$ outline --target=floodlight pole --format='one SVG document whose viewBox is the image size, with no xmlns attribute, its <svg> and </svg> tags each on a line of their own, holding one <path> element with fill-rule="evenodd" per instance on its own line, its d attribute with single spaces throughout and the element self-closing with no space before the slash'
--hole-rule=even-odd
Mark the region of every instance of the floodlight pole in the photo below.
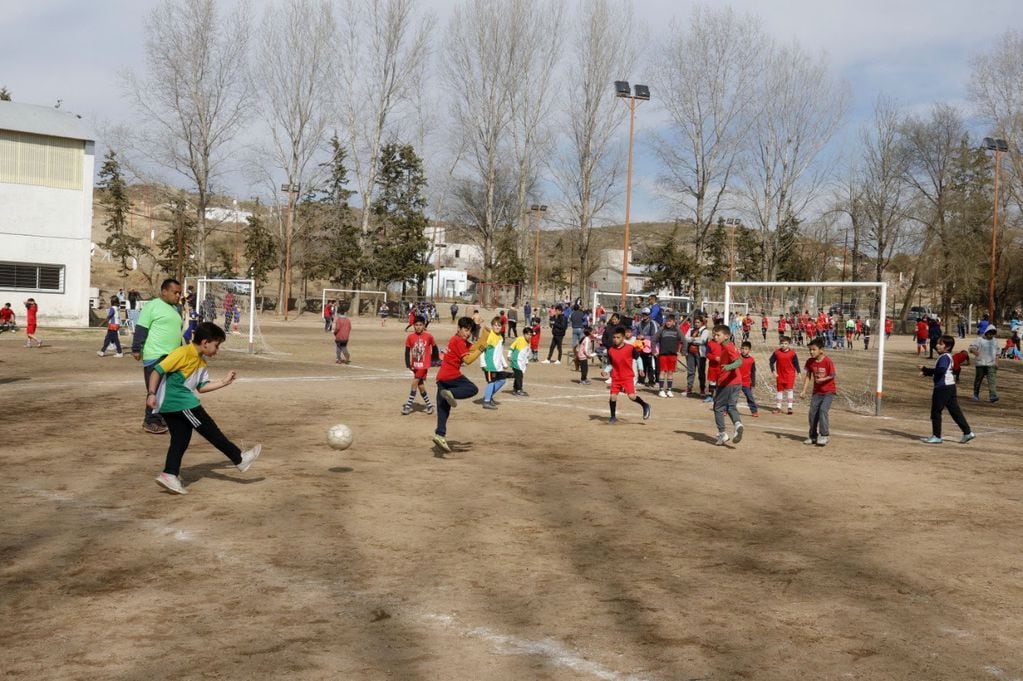
<svg viewBox="0 0 1023 681">
<path fill-rule="evenodd" d="M 538 290 L 540 251 L 540 231 L 542 223 L 542 218 L 547 209 L 547 205 L 532 204 L 530 208 L 531 215 L 536 225 L 535 232 L 534 259 L 533 305 L 538 305 Z"/>
<path fill-rule="evenodd" d="M 638 100 L 648 101 L 650 99 L 648 86 L 638 84 L 632 88 L 627 81 L 615 81 L 616 97 L 627 100 L 630 115 L 626 201 L 623 246 L 622 281 L 621 296 L 621 310 L 627 310 L 628 286 L 629 251 L 629 242 L 633 156 L 634 128 L 635 112 Z"/>
<path fill-rule="evenodd" d="M 995 293 L 995 286 L 997 262 L 996 245 L 997 241 L 999 180 L 1001 159 L 1001 153 L 1008 150 L 1008 143 L 1002 138 L 985 137 L 983 141 L 983 148 L 994 152 L 995 169 L 994 174 L 993 207 L 993 221 L 991 243 L 991 264 L 989 282 L 989 313 L 991 324 L 996 323 Z"/>
<path fill-rule="evenodd" d="M 292 235 L 294 204 L 294 199 L 299 190 L 299 185 L 290 183 L 281 185 L 281 191 L 287 192 L 288 196 L 288 204 L 286 220 L 285 237 L 285 277 L 283 289 L 283 293 L 284 321 L 288 321 L 288 311 L 291 288 L 291 255 Z"/>
</svg>

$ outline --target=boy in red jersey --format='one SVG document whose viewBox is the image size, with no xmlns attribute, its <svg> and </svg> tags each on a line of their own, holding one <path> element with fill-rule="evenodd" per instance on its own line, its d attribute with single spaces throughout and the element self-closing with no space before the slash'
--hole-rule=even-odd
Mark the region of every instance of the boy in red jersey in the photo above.
<svg viewBox="0 0 1023 681">
<path fill-rule="evenodd" d="M 644 421 L 649 419 L 651 410 L 650 405 L 637 395 L 635 391 L 635 373 L 633 369 L 634 360 L 638 359 L 640 354 L 638 349 L 633 345 L 625 342 L 625 327 L 615 327 L 612 337 L 612 345 L 608 349 L 608 360 L 611 368 L 610 373 L 611 383 L 609 404 L 610 408 L 610 414 L 609 425 L 617 423 L 616 413 L 617 397 L 620 392 L 624 392 L 630 400 L 637 402 L 642 408 Z M 608 372 L 601 371 L 602 378 L 608 378 Z"/>
<path fill-rule="evenodd" d="M 788 324 L 784 314 L 779 316 L 777 324 L 777 329 L 779 337 L 779 345 L 786 334 Z"/>
<path fill-rule="evenodd" d="M 535 362 L 539 361 L 539 351 L 541 330 L 540 317 L 534 317 L 531 322 L 532 326 L 532 334 L 530 337 L 529 341 L 531 356 L 531 361 Z"/>
<path fill-rule="evenodd" d="M 751 354 L 752 345 L 748 341 L 742 343 L 740 351 L 742 362 L 740 369 L 741 388 L 751 412 L 751 417 L 759 417 L 759 412 L 758 407 L 754 395 L 754 389 L 756 385 L 756 364 L 754 359 Z"/>
<path fill-rule="evenodd" d="M 734 434 L 731 439 L 737 445 L 743 437 L 743 426 L 736 405 L 741 386 L 740 369 L 742 365 L 742 359 L 734 344 L 730 339 L 732 330 L 726 325 L 722 324 L 714 327 L 713 340 L 720 348 L 718 356 L 718 372 L 716 378 L 716 388 L 713 395 L 714 415 L 717 432 L 716 445 L 721 446 L 729 441 L 729 437 L 725 431 L 724 415 L 727 413 L 734 426 Z"/>
<path fill-rule="evenodd" d="M 432 354 L 435 343 L 434 337 L 426 330 L 426 320 L 422 317 L 415 317 L 413 321 L 413 331 L 408 334 L 405 343 L 405 365 L 413 374 L 409 395 L 401 411 L 402 415 L 407 415 L 412 412 L 417 390 L 421 396 L 426 406 L 426 413 L 431 414 L 435 411 L 425 386 L 428 371 L 431 365 Z"/>
<path fill-rule="evenodd" d="M 800 371 L 799 361 L 794 350 L 790 348 L 791 338 L 783 335 L 781 339 L 780 346 L 771 356 L 769 360 L 769 366 L 772 373 L 776 378 L 776 406 L 772 411 L 777 414 L 781 412 L 783 396 L 787 398 L 787 414 L 793 414 L 793 399 L 796 376 Z"/>
<path fill-rule="evenodd" d="M 923 350 L 927 349 L 929 341 L 929 327 L 927 317 L 917 320 L 916 329 L 917 355 L 920 355 Z"/>
<path fill-rule="evenodd" d="M 707 378 L 708 385 L 707 394 L 704 398 L 704 403 L 713 403 L 717 380 L 720 369 L 720 362 L 721 344 L 715 340 L 713 332 L 706 344 Z"/>
<path fill-rule="evenodd" d="M 761 326 L 763 341 L 766 343 L 769 325 L 769 320 L 766 313 L 762 313 Z"/>
<path fill-rule="evenodd" d="M 15 314 L 9 301 L 0 310 L 0 332 L 15 329 Z"/>
<path fill-rule="evenodd" d="M 446 440 L 446 425 L 451 409 L 457 406 L 457 400 L 471 398 L 479 392 L 478 387 L 461 373 L 461 366 L 474 363 L 486 347 L 488 334 L 482 334 L 475 344 L 470 343 L 469 339 L 476 324 L 471 317 L 463 317 L 458 320 L 457 332 L 449 341 L 437 378 L 438 393 L 437 398 L 437 426 L 432 440 L 444 453 L 452 451 Z"/>
<path fill-rule="evenodd" d="M 835 381 L 836 369 L 831 359 L 824 352 L 823 342 L 815 338 L 807 345 L 811 358 L 806 362 L 804 384 L 799 396 L 803 397 L 812 382 L 813 388 L 809 413 L 809 434 L 803 444 L 825 446 L 829 440 L 829 410 L 837 390 Z"/>
<path fill-rule="evenodd" d="M 43 345 L 42 341 L 36 337 L 38 307 L 33 298 L 28 298 L 25 302 L 27 312 L 26 325 L 26 347 L 31 348 L 34 342 L 38 348 Z"/>
</svg>

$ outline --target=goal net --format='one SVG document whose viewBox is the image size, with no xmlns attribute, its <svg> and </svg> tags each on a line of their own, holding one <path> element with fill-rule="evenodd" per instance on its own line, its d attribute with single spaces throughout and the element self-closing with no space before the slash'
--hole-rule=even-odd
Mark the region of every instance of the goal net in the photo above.
<svg viewBox="0 0 1023 681">
<path fill-rule="evenodd" d="M 387 291 L 374 290 L 323 288 L 320 312 L 322 312 L 328 303 L 332 303 L 335 309 L 345 309 L 348 316 L 366 315 L 375 316 L 379 311 L 381 306 L 388 306 Z"/>
<path fill-rule="evenodd" d="M 879 415 L 882 407 L 885 341 L 884 322 L 887 316 L 887 282 L 825 282 L 726 282 L 723 309 L 726 321 L 732 311 L 750 311 L 754 333 L 749 334 L 755 357 L 763 360 L 763 369 L 759 373 L 770 385 L 771 377 L 767 362 L 782 333 L 792 338 L 801 364 L 810 358 L 803 347 L 813 338 L 821 338 L 839 369 L 838 396 L 851 411 Z M 768 317 L 769 329 L 767 335 L 761 332 L 763 316 Z"/>
<path fill-rule="evenodd" d="M 250 279 L 197 278 L 195 282 L 196 290 L 196 310 L 185 310 L 189 321 L 194 317 L 197 322 L 214 322 L 223 328 L 229 337 L 235 335 L 247 337 L 247 353 L 271 352 L 264 340 L 256 318 L 255 295 L 255 281 Z M 227 345 L 224 350 L 238 350 Z"/>
<path fill-rule="evenodd" d="M 665 317 L 670 313 L 674 313 L 678 319 L 690 315 L 694 309 L 693 298 L 686 296 L 658 295 L 657 300 Z M 609 317 L 612 312 L 618 311 L 621 304 L 621 292 L 593 291 L 591 311 L 595 314 L 601 306 L 605 311 L 605 317 Z M 638 314 L 644 307 L 648 306 L 649 295 L 631 295 L 627 296 L 627 304 L 625 312 L 630 316 Z"/>
</svg>

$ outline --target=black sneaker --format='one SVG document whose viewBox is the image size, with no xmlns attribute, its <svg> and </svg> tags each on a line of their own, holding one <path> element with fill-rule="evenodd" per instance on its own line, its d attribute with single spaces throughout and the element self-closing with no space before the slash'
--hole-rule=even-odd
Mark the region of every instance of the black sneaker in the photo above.
<svg viewBox="0 0 1023 681">
<path fill-rule="evenodd" d="M 643 404 L 643 420 L 649 420 L 651 412 L 651 406 L 648 404 Z"/>
</svg>

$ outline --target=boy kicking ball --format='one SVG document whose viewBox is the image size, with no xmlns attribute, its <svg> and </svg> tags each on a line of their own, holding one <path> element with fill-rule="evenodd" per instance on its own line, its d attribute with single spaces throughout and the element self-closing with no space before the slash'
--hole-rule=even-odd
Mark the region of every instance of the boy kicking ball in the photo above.
<svg viewBox="0 0 1023 681">
<path fill-rule="evenodd" d="M 216 355 L 227 334 L 213 322 L 204 322 L 197 325 L 191 343 L 174 350 L 158 363 L 149 379 L 147 404 L 154 412 L 162 415 L 170 433 L 170 443 L 163 472 L 155 479 L 157 483 L 175 494 L 187 494 L 179 476 L 181 463 L 190 441 L 193 429 L 197 431 L 231 460 L 240 471 L 246 472 L 261 451 L 261 443 L 244 452 L 224 436 L 217 425 L 201 406 L 196 393 L 207 393 L 230 385 L 237 376 L 232 369 L 222 381 L 210 383 L 206 360 Z"/>
</svg>

